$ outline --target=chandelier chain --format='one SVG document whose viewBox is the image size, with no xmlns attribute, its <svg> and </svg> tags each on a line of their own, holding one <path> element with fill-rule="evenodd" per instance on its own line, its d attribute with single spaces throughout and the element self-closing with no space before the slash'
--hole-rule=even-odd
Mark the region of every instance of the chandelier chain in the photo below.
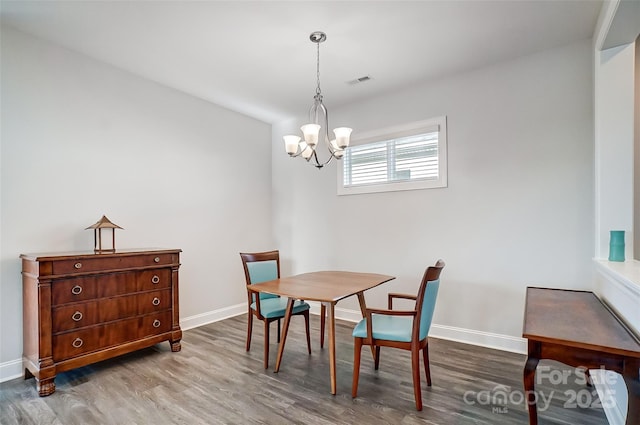
<svg viewBox="0 0 640 425">
<path fill-rule="evenodd" d="M 317 47 L 317 82 L 316 95 L 320 95 L 321 94 L 320 83 L 320 61 L 319 57 L 320 43 L 316 43 Z"/>
</svg>

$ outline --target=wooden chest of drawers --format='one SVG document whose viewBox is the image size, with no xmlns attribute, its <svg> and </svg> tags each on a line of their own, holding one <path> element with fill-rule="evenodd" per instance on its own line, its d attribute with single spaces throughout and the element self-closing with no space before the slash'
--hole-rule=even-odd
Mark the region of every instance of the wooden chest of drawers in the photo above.
<svg viewBox="0 0 640 425">
<path fill-rule="evenodd" d="M 51 395 L 55 390 L 54 376 L 58 373 L 150 346 L 163 341 L 170 341 L 172 351 L 180 351 L 182 332 L 179 325 L 178 271 L 180 250 L 148 249 L 120 251 L 116 253 L 96 254 L 92 252 L 77 253 L 21 254 L 23 282 L 23 361 L 26 378 L 35 376 L 40 396 Z"/>
</svg>

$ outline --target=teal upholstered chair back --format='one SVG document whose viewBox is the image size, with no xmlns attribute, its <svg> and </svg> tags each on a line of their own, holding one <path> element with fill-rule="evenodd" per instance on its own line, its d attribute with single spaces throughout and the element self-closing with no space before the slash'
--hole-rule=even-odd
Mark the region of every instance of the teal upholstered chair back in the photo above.
<svg viewBox="0 0 640 425">
<path fill-rule="evenodd" d="M 440 281 L 438 280 L 428 281 L 426 286 L 421 308 L 419 338 L 421 340 L 427 337 L 431 325 L 437 297 Z"/>
<path fill-rule="evenodd" d="M 273 251 L 250 253 L 240 253 L 245 274 L 246 285 L 248 286 L 280 278 L 279 250 Z M 272 294 L 260 293 L 259 299 L 278 298 L 278 296 Z M 251 297 L 250 303 L 255 302 L 255 292 Z"/>
<path fill-rule="evenodd" d="M 416 303 L 416 309 L 418 312 L 419 327 L 417 335 L 420 341 L 427 337 L 432 321 L 435 308 L 438 291 L 440 283 L 439 276 L 445 264 L 442 260 L 438 260 L 435 265 L 429 267 L 425 270 L 417 296 Z"/>
<path fill-rule="evenodd" d="M 267 260 L 263 261 L 247 262 L 246 265 L 249 276 L 249 280 L 248 284 L 252 285 L 276 279 L 279 277 L 278 269 L 280 268 L 277 260 Z M 259 293 L 260 299 L 274 298 L 279 296 L 265 293 Z"/>
</svg>

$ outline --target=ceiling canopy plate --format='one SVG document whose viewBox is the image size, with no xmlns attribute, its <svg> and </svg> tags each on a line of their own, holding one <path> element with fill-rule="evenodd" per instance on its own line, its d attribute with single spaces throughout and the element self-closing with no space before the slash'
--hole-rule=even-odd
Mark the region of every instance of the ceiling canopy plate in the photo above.
<svg viewBox="0 0 640 425">
<path fill-rule="evenodd" d="M 315 43 L 321 43 L 325 41 L 326 39 L 326 35 L 324 32 L 318 31 L 316 31 L 310 34 L 310 40 Z"/>
</svg>

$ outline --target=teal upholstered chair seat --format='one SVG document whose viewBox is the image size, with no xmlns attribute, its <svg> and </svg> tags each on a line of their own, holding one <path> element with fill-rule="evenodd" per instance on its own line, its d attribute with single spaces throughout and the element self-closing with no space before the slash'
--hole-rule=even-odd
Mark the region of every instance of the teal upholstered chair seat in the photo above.
<svg viewBox="0 0 640 425">
<path fill-rule="evenodd" d="M 280 321 L 285 315 L 287 299 L 279 297 L 278 295 L 252 291 L 252 286 L 268 281 L 280 278 L 279 250 L 251 253 L 240 253 L 244 270 L 246 283 L 248 306 L 248 320 L 246 346 L 246 351 L 250 351 L 253 322 L 254 317 L 264 322 L 264 369 L 268 368 L 269 354 L 269 330 L 271 322 L 277 321 L 277 341 L 280 342 Z M 302 301 L 295 301 L 292 315 L 302 315 L 305 319 L 308 352 L 311 353 L 309 326 L 309 304 Z"/>
<path fill-rule="evenodd" d="M 280 318 L 284 317 L 288 299 L 279 297 L 273 297 L 260 300 L 261 308 L 261 313 L 264 318 Z M 308 303 L 301 301 L 295 301 L 293 309 L 293 315 L 297 314 L 309 309 L 310 307 Z M 251 309 L 255 311 L 256 309 L 256 304 L 255 302 L 251 304 Z"/>
<path fill-rule="evenodd" d="M 373 339 L 377 339 L 393 341 L 407 342 L 411 341 L 413 322 L 413 317 L 384 316 L 376 314 L 372 314 Z M 366 319 L 362 319 L 355 327 L 353 333 L 353 337 L 367 338 L 367 330 Z"/>
<path fill-rule="evenodd" d="M 352 391 L 352 398 L 357 396 L 362 345 L 369 345 L 373 348 L 375 369 L 379 369 L 380 353 L 380 346 L 393 347 L 411 351 L 414 394 L 417 411 L 422 409 L 422 400 L 421 396 L 419 354 L 422 350 L 427 384 L 431 386 L 428 351 L 428 334 L 434 312 L 438 290 L 440 285 L 440 273 L 445 264 L 442 260 L 438 260 L 434 266 L 427 268 L 423 276 L 417 295 L 412 295 L 392 293 L 388 294 L 388 309 L 365 309 L 365 316 L 355 327 L 352 334 L 354 338 L 354 365 Z M 415 301 L 414 309 L 410 310 L 393 310 L 393 304 L 392 300 L 397 298 Z"/>
</svg>

